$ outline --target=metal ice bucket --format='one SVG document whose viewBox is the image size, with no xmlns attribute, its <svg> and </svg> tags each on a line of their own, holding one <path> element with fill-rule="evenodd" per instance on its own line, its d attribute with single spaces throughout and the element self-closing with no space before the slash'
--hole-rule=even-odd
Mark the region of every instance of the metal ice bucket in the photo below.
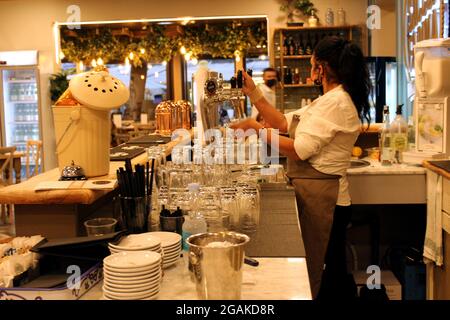
<svg viewBox="0 0 450 320">
<path fill-rule="evenodd" d="M 207 233 L 190 236 L 187 240 L 189 247 L 189 263 L 193 273 L 197 291 L 199 298 L 205 300 L 237 300 L 241 299 L 242 272 L 242 268 L 244 261 L 244 247 L 251 239 L 247 236 L 242 234 L 231 232 L 222 232 L 218 233 Z M 227 247 L 208 247 L 208 244 L 215 242 L 226 242 L 232 243 Z"/>
</svg>

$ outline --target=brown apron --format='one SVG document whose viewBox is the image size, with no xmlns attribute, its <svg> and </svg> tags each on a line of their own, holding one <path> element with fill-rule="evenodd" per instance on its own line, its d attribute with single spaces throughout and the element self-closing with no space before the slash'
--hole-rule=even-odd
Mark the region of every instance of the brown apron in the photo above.
<svg viewBox="0 0 450 320">
<path fill-rule="evenodd" d="M 288 160 L 287 167 L 287 174 L 290 179 L 295 191 L 303 240 L 305 245 L 307 266 L 313 299 L 315 299 L 319 292 L 325 262 L 325 258 L 331 232 L 334 212 L 338 196 L 340 176 L 324 174 L 314 169 L 308 161 L 298 161 Z M 293 140 L 295 137 L 295 132 L 300 121 L 299 116 L 294 116 L 293 120 L 289 129 L 289 135 Z"/>
</svg>

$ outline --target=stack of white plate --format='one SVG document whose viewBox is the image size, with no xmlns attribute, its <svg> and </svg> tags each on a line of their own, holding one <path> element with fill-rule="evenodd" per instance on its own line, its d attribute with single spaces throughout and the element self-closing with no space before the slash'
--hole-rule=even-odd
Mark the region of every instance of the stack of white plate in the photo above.
<svg viewBox="0 0 450 320">
<path fill-rule="evenodd" d="M 126 251 L 115 253 L 107 257 L 103 261 L 104 272 L 103 293 L 105 299 L 116 300 L 140 300 L 155 299 L 159 294 L 161 282 L 161 261 L 162 257 L 159 253 L 148 251 Z"/>
<path fill-rule="evenodd" d="M 124 251 L 153 251 L 162 254 L 161 245 L 161 240 L 157 237 L 150 234 L 152 233 L 145 233 L 141 234 L 133 234 L 126 236 L 121 239 L 120 243 L 115 245 L 111 243 L 108 244 L 109 249 L 112 254 Z"/>
<path fill-rule="evenodd" d="M 179 234 L 171 232 L 150 232 L 149 234 L 160 239 L 163 252 L 163 268 L 169 267 L 177 263 L 180 258 L 181 250 L 181 244 L 182 238 Z"/>
</svg>

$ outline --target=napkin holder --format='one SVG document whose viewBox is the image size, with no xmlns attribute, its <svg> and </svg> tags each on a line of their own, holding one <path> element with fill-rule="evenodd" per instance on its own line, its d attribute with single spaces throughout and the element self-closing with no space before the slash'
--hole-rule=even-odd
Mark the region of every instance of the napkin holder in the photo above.
<svg viewBox="0 0 450 320">
<path fill-rule="evenodd" d="M 25 273 L 15 278 L 13 288 L 0 288 L 0 300 L 77 300 L 103 279 L 102 261 L 106 256 L 110 255 L 108 248 L 108 243 L 117 241 L 126 233 L 122 231 L 107 235 L 61 239 L 45 239 L 29 250 L 40 255 L 39 266 L 37 269 Z"/>
</svg>

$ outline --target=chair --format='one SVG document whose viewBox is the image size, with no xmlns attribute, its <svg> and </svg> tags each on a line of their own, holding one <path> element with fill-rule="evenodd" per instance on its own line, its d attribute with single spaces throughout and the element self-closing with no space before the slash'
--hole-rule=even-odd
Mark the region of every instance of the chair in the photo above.
<svg viewBox="0 0 450 320">
<path fill-rule="evenodd" d="M 0 168 L 0 188 L 5 187 L 13 183 L 13 168 L 14 152 L 16 151 L 16 147 L 2 147 L 0 150 L 0 157 L 1 161 Z M 13 204 L 0 204 L 0 225 L 7 225 L 12 223 L 13 209 Z"/>
<path fill-rule="evenodd" d="M 30 140 L 28 140 L 26 146 L 26 177 L 27 179 L 36 175 L 39 173 L 40 164 L 42 148 L 42 141 Z M 34 168 L 31 170 L 32 166 Z"/>
</svg>

